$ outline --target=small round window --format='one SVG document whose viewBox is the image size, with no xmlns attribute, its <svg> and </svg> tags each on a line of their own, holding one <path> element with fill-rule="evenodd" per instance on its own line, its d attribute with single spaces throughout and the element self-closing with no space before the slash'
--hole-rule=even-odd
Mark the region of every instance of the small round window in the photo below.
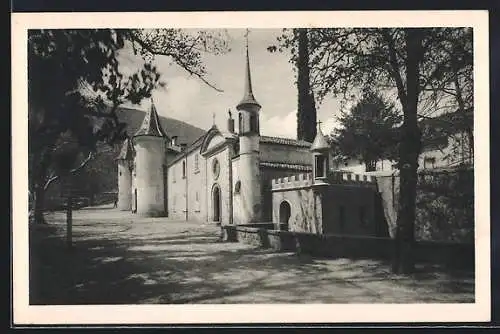
<svg viewBox="0 0 500 334">
<path fill-rule="evenodd" d="M 219 177 L 220 171 L 220 165 L 217 159 L 214 159 L 212 163 L 212 172 L 215 180 L 216 179 Z"/>
</svg>

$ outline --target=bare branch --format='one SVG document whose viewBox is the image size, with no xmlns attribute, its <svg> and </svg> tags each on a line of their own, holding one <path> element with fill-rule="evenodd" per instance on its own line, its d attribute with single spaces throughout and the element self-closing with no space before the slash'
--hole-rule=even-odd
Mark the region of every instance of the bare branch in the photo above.
<svg viewBox="0 0 500 334">
<path fill-rule="evenodd" d="M 74 174 L 76 173 L 85 167 L 95 156 L 94 152 L 89 152 L 89 153 L 85 159 L 76 167 L 70 170 L 69 170 L 68 174 Z M 44 185 L 44 190 L 47 190 L 50 185 L 51 184 L 57 180 L 60 179 L 61 175 L 56 175 L 52 172 L 51 175 Z"/>
</svg>

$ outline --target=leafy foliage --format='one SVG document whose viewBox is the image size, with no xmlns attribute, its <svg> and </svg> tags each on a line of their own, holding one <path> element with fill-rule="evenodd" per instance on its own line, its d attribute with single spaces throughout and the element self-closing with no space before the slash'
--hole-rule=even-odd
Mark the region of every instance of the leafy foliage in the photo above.
<svg viewBox="0 0 500 334">
<path fill-rule="evenodd" d="M 384 159 L 397 160 L 397 145 L 398 141 L 396 127 L 400 125 L 401 121 L 401 117 L 394 105 L 387 102 L 378 94 L 371 92 L 365 92 L 359 102 L 351 109 L 349 113 L 343 112 L 339 118 L 342 128 L 336 130 L 334 137 L 334 145 L 336 145 L 343 156 L 359 159 L 365 163 L 367 171 L 371 171 L 375 170 L 375 163 L 379 160 Z"/>
<path fill-rule="evenodd" d="M 401 127 L 399 149 L 399 167 L 401 175 L 396 251 L 394 261 L 394 270 L 409 272 L 413 267 L 411 252 L 414 236 L 415 208 L 418 160 L 421 150 L 421 135 L 417 118 L 441 111 L 465 110 L 472 97 L 472 29 L 466 28 L 330 28 L 328 29 L 312 29 L 309 38 L 310 42 L 311 84 L 320 102 L 329 95 L 342 96 L 344 101 L 353 93 L 369 88 L 397 97 L 403 111 L 403 123 Z M 298 56 L 293 37 L 286 29 L 279 39 L 277 50 L 289 49 L 292 53 L 291 62 Z M 472 139 L 472 130 L 468 136 Z"/>
<path fill-rule="evenodd" d="M 417 188 L 416 214 L 416 235 L 419 239 L 473 242 L 474 238 L 474 174 L 472 169 L 459 168 L 450 171 L 422 172 L 419 176 L 419 180 Z"/>
<path fill-rule="evenodd" d="M 297 116 L 297 139 L 313 142 L 316 136 L 316 110 L 313 92 L 311 90 L 310 83 L 309 60 L 309 48 L 308 29 L 301 28 L 293 30 L 298 46 L 298 54 L 296 66 L 297 70 L 298 109 Z"/>
<path fill-rule="evenodd" d="M 154 31 L 155 40 L 148 40 L 148 34 L 141 30 L 107 29 L 75 29 L 71 30 L 29 30 L 28 35 L 28 67 L 29 129 L 29 168 L 30 188 L 41 200 L 34 203 L 43 202 L 43 193 L 53 181 L 57 180 L 61 175 L 78 171 L 92 159 L 101 143 L 112 145 L 124 139 L 126 123 L 120 122 L 116 111 L 119 105 L 125 102 L 137 104 L 144 98 L 150 97 L 153 88 L 165 85 L 160 80 L 160 75 L 152 62 L 155 53 L 169 56 L 189 72 L 202 77 L 205 72 L 203 65 L 200 61 L 200 50 L 194 47 L 192 41 L 203 44 L 212 37 L 209 33 L 202 33 L 195 37 L 189 37 L 180 30 L 163 29 Z M 132 74 L 124 74 L 117 57 L 119 51 L 130 46 L 135 50 L 140 49 L 144 53 L 142 68 Z M 35 204 L 35 211 L 41 211 L 40 204 Z"/>
</svg>

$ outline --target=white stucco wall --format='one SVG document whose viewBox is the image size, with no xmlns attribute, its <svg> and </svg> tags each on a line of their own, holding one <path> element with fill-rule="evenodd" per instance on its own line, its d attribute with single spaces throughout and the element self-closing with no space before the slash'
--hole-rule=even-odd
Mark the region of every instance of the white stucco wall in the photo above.
<svg viewBox="0 0 500 334">
<path fill-rule="evenodd" d="M 126 211 L 131 210 L 132 198 L 132 175 L 128 165 L 128 161 L 120 160 L 118 163 L 118 190 L 119 188 L 118 201 L 117 206 L 119 210 Z"/>
<path fill-rule="evenodd" d="M 163 175 L 164 142 L 162 138 L 142 136 L 135 138 L 136 164 L 136 178 L 135 183 L 137 190 L 137 214 L 147 216 L 160 216 L 164 214 L 164 198 Z"/>
<path fill-rule="evenodd" d="M 241 187 L 239 203 L 239 207 L 235 208 L 240 210 L 238 224 L 244 224 L 258 222 L 261 220 L 262 202 L 261 184 L 259 158 L 259 138 L 256 136 L 241 136 L 240 141 L 239 170 L 239 179 L 234 181 L 235 182 L 239 180 L 241 183 Z"/>
<path fill-rule="evenodd" d="M 207 156 L 205 161 L 206 175 L 205 198 L 206 198 L 207 218 L 209 222 L 213 221 L 214 206 L 213 195 L 214 187 L 218 186 L 220 188 L 221 204 L 221 224 L 228 224 L 230 221 L 230 214 L 231 210 L 230 205 L 230 165 L 229 160 L 230 156 L 229 147 L 225 147 L 224 149 L 212 155 Z M 220 168 L 219 177 L 215 176 L 212 170 L 212 166 L 214 159 L 218 160 Z"/>
<path fill-rule="evenodd" d="M 206 194 L 204 186 L 206 182 L 206 165 L 203 157 L 200 153 L 200 150 L 197 148 L 169 167 L 168 174 L 168 197 L 169 217 L 174 219 L 196 221 L 206 221 Z M 195 168 L 195 164 L 196 156 L 198 156 L 198 169 Z M 183 163 L 185 163 L 186 169 L 185 177 L 183 175 Z"/>
</svg>

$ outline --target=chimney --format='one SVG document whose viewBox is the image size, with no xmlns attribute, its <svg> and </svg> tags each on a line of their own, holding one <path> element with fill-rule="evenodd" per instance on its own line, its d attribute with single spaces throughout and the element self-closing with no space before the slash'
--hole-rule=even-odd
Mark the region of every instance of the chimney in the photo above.
<svg viewBox="0 0 500 334">
<path fill-rule="evenodd" d="M 234 133 L 235 129 L 234 128 L 234 119 L 232 118 L 232 114 L 230 109 L 228 112 L 229 115 L 227 127 L 228 127 L 228 131 L 231 133 Z"/>
<path fill-rule="evenodd" d="M 177 146 L 178 144 L 178 136 L 172 136 L 172 140 L 171 142 L 172 146 Z"/>
</svg>

